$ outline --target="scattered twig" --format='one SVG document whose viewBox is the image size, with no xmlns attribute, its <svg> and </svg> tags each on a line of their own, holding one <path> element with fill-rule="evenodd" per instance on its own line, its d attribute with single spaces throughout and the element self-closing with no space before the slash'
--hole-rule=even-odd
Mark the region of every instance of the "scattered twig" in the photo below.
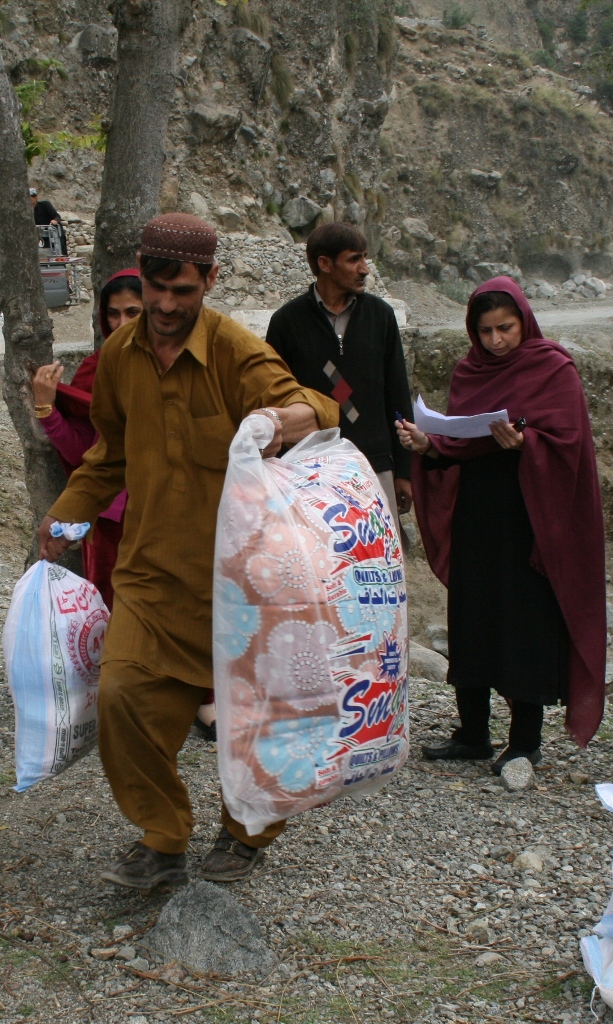
<svg viewBox="0 0 613 1024">
<path fill-rule="evenodd" d="M 348 997 L 340 980 L 339 974 L 340 966 L 340 961 L 337 966 L 336 973 L 336 981 L 351 1014 L 356 1024 L 359 1024 L 358 1018 L 357 1018 L 352 1005 Z"/>
<path fill-rule="evenodd" d="M 19 860 L 15 862 L 11 865 L 1 868 L 3 873 L 15 870 L 16 869 L 25 863 L 26 864 L 30 864 L 34 862 L 35 858 L 28 854 L 24 854 Z"/>
<path fill-rule="evenodd" d="M 115 964 L 119 969 L 127 971 L 143 979 L 159 982 L 186 992 L 192 996 L 201 997 L 201 992 L 196 988 L 177 982 L 151 971 L 142 971 L 130 966 L 126 964 Z M 219 998 L 208 1000 L 206 1006 L 212 1006 L 219 1005 L 223 1002 L 234 1002 L 255 1008 L 259 1008 L 260 1003 L 245 998 L 238 993 L 223 993 Z"/>
<path fill-rule="evenodd" d="M 532 990 L 528 993 L 528 996 L 533 996 L 553 986 L 579 974 L 579 969 L 574 969 L 566 973 L 551 980 L 544 985 L 536 989 Z"/>
<path fill-rule="evenodd" d="M 500 979 L 510 977 L 518 978 L 523 976 L 532 977 L 534 972 L 521 972 L 516 970 L 514 971 L 506 971 L 493 976 L 489 981 L 480 980 L 462 990 L 454 996 L 457 1000 L 462 996 L 478 988 L 488 987 L 497 983 Z"/>
<path fill-rule="evenodd" d="M 445 934 L 449 935 L 447 928 L 438 925 L 416 914 L 414 918 L 428 925 L 436 930 Z"/>
</svg>

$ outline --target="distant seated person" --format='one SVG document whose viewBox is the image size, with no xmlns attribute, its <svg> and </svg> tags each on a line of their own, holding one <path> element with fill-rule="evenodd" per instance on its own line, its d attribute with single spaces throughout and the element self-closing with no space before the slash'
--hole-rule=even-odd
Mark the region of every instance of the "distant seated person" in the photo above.
<svg viewBox="0 0 613 1024">
<path fill-rule="evenodd" d="M 34 218 L 36 226 L 44 226 L 53 225 L 58 229 L 60 238 L 62 255 L 67 255 L 67 247 L 66 238 L 60 216 L 53 206 L 51 202 L 44 200 L 38 201 L 37 190 L 34 188 L 30 188 L 29 193 L 34 213 Z M 50 248 L 48 240 L 43 240 L 43 247 Z"/>
</svg>

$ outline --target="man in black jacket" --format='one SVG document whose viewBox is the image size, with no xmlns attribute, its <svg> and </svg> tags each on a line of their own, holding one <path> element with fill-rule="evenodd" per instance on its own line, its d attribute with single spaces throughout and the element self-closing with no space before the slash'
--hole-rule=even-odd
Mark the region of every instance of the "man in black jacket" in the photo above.
<svg viewBox="0 0 613 1024">
<path fill-rule="evenodd" d="M 338 222 L 315 228 L 307 242 L 307 260 L 316 280 L 305 294 L 287 303 L 272 315 L 266 339 L 283 359 L 299 383 L 334 398 L 341 407 L 341 434 L 351 440 L 366 457 L 377 475 L 398 524 L 397 509 L 407 511 L 411 508 L 410 453 L 400 445 L 394 425 L 397 411 L 412 422 L 412 405 L 401 341 L 393 309 L 382 299 L 364 292 L 369 269 L 366 260 L 366 238 L 352 225 Z"/>
</svg>

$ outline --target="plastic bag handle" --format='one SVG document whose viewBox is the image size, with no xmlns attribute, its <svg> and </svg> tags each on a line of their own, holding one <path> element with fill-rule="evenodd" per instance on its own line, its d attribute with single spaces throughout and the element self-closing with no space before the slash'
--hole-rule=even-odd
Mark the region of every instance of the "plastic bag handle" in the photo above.
<svg viewBox="0 0 613 1024">
<path fill-rule="evenodd" d="M 340 437 L 340 428 L 327 428 L 329 429 L 315 431 L 309 434 L 295 445 L 283 456 L 282 461 L 291 462 L 296 461 L 306 456 L 330 452 L 337 443 L 343 444 L 345 440 Z"/>
</svg>

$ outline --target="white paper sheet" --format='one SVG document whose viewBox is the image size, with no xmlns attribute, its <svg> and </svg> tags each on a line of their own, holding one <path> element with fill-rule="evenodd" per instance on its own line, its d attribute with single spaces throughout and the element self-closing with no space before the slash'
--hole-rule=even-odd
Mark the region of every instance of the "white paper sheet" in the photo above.
<svg viewBox="0 0 613 1024">
<path fill-rule="evenodd" d="M 457 438 L 470 438 L 486 436 L 492 436 L 488 426 L 493 422 L 500 420 L 509 421 L 507 409 L 469 416 L 445 416 L 427 407 L 420 394 L 414 405 L 414 420 L 417 427 L 424 433 L 442 435 Z"/>
</svg>

